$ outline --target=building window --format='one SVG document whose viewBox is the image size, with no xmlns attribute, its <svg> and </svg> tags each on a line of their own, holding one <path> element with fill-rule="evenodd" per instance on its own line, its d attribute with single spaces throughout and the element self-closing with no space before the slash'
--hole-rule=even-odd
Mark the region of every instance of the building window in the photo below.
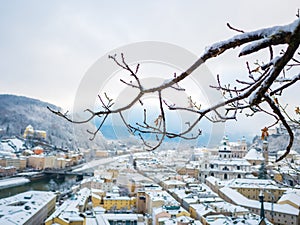
<svg viewBox="0 0 300 225">
<path fill-rule="evenodd" d="M 214 173 L 211 173 L 211 176 L 214 176 Z"/>
<path fill-rule="evenodd" d="M 241 178 L 241 174 L 239 174 L 238 173 L 237 178 Z"/>
<path fill-rule="evenodd" d="M 227 180 L 228 178 L 228 176 L 225 172 L 224 177 L 224 179 Z"/>
<path fill-rule="evenodd" d="M 237 166 L 237 170 L 240 170 L 241 169 L 239 165 Z"/>
</svg>

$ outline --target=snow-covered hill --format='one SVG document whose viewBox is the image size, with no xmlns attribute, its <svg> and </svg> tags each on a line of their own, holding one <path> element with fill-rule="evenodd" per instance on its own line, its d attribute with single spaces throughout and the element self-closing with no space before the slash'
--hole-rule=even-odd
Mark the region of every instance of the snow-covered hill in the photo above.
<svg viewBox="0 0 300 225">
<path fill-rule="evenodd" d="M 41 130 L 45 130 L 47 133 L 47 141 L 52 144 L 58 147 L 68 147 L 69 149 L 86 148 L 102 149 L 106 146 L 106 141 L 101 134 L 96 136 L 95 140 L 91 141 L 89 140 L 90 136 L 86 130 L 93 130 L 95 129 L 92 124 L 79 125 L 75 125 L 55 115 L 48 110 L 47 105 L 53 109 L 60 109 L 56 106 L 39 100 L 13 95 L 0 95 L 0 129 L 2 129 L 2 135 L 7 136 L 22 136 L 25 128 L 29 125 L 33 126 L 34 129 Z"/>
</svg>

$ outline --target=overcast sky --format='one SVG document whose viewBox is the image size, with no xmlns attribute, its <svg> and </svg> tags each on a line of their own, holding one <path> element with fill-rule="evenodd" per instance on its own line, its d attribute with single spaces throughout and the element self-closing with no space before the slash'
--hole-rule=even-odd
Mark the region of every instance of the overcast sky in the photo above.
<svg viewBox="0 0 300 225">
<path fill-rule="evenodd" d="M 296 19 L 296 10 L 300 7 L 299 0 L 284 1 L 280 0 L 222 1 L 102 1 L 31 1 L 0 0 L 0 72 L 1 76 L 0 93 L 7 93 L 28 96 L 52 103 L 67 109 L 72 107 L 78 86 L 82 78 L 90 66 L 98 59 L 106 53 L 121 46 L 140 41 L 162 41 L 180 46 L 198 55 L 203 52 L 204 48 L 215 42 L 231 37 L 236 33 L 226 27 L 227 22 L 246 31 L 269 26 L 289 23 Z M 208 64 L 212 72 L 228 74 L 236 71 L 235 64 L 230 55 L 223 58 L 223 63 Z"/>
</svg>

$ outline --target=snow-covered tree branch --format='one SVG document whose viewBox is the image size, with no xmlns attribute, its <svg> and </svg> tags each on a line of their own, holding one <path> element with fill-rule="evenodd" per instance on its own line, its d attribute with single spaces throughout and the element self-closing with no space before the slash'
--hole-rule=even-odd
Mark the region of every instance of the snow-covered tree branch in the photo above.
<svg viewBox="0 0 300 225">
<path fill-rule="evenodd" d="M 114 55 L 109 57 L 112 61 L 129 74 L 128 80 L 120 79 L 121 82 L 131 88 L 138 90 L 138 94 L 130 100 L 127 105 L 120 107 L 115 107 L 113 99 L 109 99 L 108 95 L 98 97 L 102 106 L 102 110 L 96 111 L 89 109 L 85 110 L 90 114 L 89 118 L 83 121 L 73 121 L 67 114 L 50 109 L 54 113 L 74 123 L 85 123 L 91 120 L 99 116 L 102 120 L 96 131 L 90 132 L 93 138 L 97 134 L 108 117 L 113 114 L 118 114 L 127 128 L 129 132 L 140 137 L 149 150 L 156 149 L 161 145 L 165 138 L 175 138 L 194 139 L 201 135 L 201 130 L 194 130 L 204 117 L 214 123 L 237 119 L 237 113 L 243 113 L 248 115 L 252 115 L 258 113 L 263 113 L 274 118 L 274 122 L 270 126 L 266 125 L 266 129 L 280 122 L 284 125 L 289 134 L 290 140 L 286 149 L 286 153 L 279 158 L 278 161 L 282 160 L 289 152 L 292 146 L 294 137 L 288 122 L 289 118 L 278 102 L 280 97 L 284 95 L 284 91 L 297 83 L 300 78 L 299 72 L 300 60 L 299 46 L 300 40 L 300 17 L 293 22 L 283 26 L 276 26 L 258 30 L 247 32 L 228 26 L 239 34 L 227 40 L 218 42 L 205 49 L 204 53 L 187 69 L 179 75 L 175 75 L 159 85 L 145 88 L 139 76 L 139 69 L 140 65 L 135 66 L 131 66 L 126 63 L 126 53 L 119 55 Z M 260 54 L 260 50 L 266 49 L 270 54 L 268 61 L 261 64 L 257 64 L 253 69 L 247 62 L 248 74 L 248 79 L 239 78 L 234 82 L 229 85 L 222 84 L 222 75 L 217 76 L 217 85 L 211 86 L 211 91 L 221 91 L 224 97 L 221 102 L 216 102 L 210 106 L 203 108 L 191 98 L 189 100 L 189 107 L 171 104 L 165 99 L 163 94 L 164 90 L 172 88 L 179 92 L 184 91 L 179 83 L 189 76 L 199 67 L 209 60 L 215 57 L 221 57 L 220 55 L 225 52 L 243 45 L 239 53 L 239 57 L 250 55 Z M 148 94 L 157 94 L 157 107 L 159 110 L 159 114 L 154 122 L 147 122 L 147 109 L 144 110 L 144 119 L 143 123 L 130 123 L 123 117 L 123 113 L 131 108 L 136 104 L 143 106 L 143 97 Z M 186 111 L 196 115 L 195 119 L 187 122 L 187 127 L 183 130 L 177 133 L 169 130 L 167 125 L 166 110 L 175 111 Z M 158 143 L 152 145 L 144 139 L 144 134 L 154 134 Z M 273 51 L 273 47 L 279 45 L 283 50 L 277 53 Z M 244 111 L 249 110 L 250 114 Z"/>
</svg>

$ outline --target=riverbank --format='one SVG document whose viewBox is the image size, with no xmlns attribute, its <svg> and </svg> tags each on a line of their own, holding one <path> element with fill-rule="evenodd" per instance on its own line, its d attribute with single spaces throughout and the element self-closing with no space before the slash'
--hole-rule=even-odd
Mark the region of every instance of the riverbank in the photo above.
<svg viewBox="0 0 300 225">
<path fill-rule="evenodd" d="M 0 189 L 6 189 L 6 188 L 19 186 L 30 182 L 31 181 L 27 178 L 23 177 L 15 177 L 13 178 L 8 178 L 0 180 Z"/>
<path fill-rule="evenodd" d="M 45 178 L 41 179 L 34 180 L 30 182 L 21 185 L 15 186 L 13 186 L 6 188 L 1 189 L 0 194 L 0 199 L 3 198 L 11 196 L 27 191 L 31 190 L 46 191 L 58 191 L 62 193 L 67 190 L 70 190 L 72 186 L 76 183 L 76 176 L 65 176 L 64 179 L 59 179 L 55 176 L 46 176 Z"/>
</svg>

